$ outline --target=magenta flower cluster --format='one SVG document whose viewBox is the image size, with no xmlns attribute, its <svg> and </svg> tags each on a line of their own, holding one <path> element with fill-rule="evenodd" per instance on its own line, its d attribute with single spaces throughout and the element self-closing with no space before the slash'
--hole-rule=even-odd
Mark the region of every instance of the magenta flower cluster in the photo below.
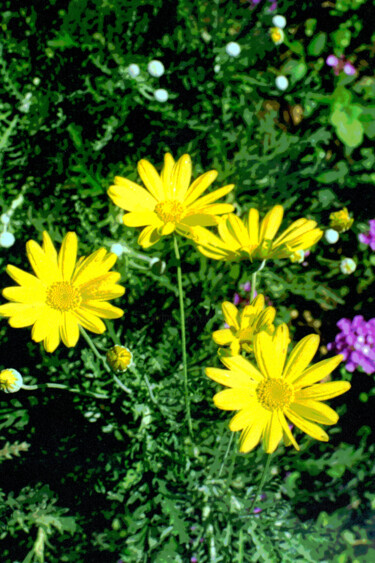
<svg viewBox="0 0 375 563">
<path fill-rule="evenodd" d="M 357 315 L 352 320 L 345 318 L 340 319 L 337 325 L 341 332 L 335 337 L 335 341 L 328 344 L 327 348 L 343 355 L 346 362 L 346 369 L 351 373 L 360 365 L 366 374 L 371 374 L 375 373 L 375 318 L 365 322 L 363 315 Z"/>
<path fill-rule="evenodd" d="M 277 8 L 277 1 L 273 0 L 269 0 L 270 4 L 269 8 L 268 9 L 269 12 L 275 11 Z M 250 4 L 250 8 L 254 8 L 263 0 L 248 0 Z"/>
<path fill-rule="evenodd" d="M 368 233 L 365 233 L 359 234 L 359 238 L 360 242 L 365 243 L 363 244 L 369 245 L 372 250 L 375 251 L 375 219 L 369 221 L 370 229 Z"/>
<path fill-rule="evenodd" d="M 349 76 L 356 75 L 356 70 L 353 64 L 347 60 L 342 56 L 340 58 L 332 54 L 326 58 L 326 64 L 334 69 L 334 74 L 339 75 L 341 71 L 342 71 Z"/>
</svg>

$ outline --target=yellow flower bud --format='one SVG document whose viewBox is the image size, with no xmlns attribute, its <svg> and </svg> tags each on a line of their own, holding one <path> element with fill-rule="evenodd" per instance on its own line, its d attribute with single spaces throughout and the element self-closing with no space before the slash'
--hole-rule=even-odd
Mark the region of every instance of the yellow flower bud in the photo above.
<svg viewBox="0 0 375 563">
<path fill-rule="evenodd" d="M 124 372 L 128 369 L 132 362 L 132 353 L 124 346 L 116 345 L 110 348 L 106 354 L 106 358 L 109 365 L 115 372 Z"/>
<path fill-rule="evenodd" d="M 331 213 L 329 217 L 330 219 L 330 227 L 338 232 L 344 232 L 350 229 L 354 221 L 354 219 L 349 216 L 348 208 L 344 208 L 336 212 Z"/>
</svg>

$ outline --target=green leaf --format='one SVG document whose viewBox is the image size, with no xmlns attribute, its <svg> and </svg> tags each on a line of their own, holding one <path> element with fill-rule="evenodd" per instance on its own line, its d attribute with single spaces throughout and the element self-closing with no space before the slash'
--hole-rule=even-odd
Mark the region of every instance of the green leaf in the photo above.
<svg viewBox="0 0 375 563">
<path fill-rule="evenodd" d="M 340 161 L 337 165 L 337 169 L 331 170 L 323 173 L 318 176 L 317 179 L 319 182 L 329 184 L 340 181 L 348 174 L 349 170 L 347 165 L 344 161 Z M 334 194 L 334 198 L 336 197 Z"/>
<path fill-rule="evenodd" d="M 327 34 L 323 32 L 321 32 L 316 35 L 309 44 L 307 48 L 307 51 L 309 55 L 314 56 L 318 56 L 323 52 L 326 42 L 327 38 Z"/>
<path fill-rule="evenodd" d="M 336 133 L 340 140 L 347 146 L 353 148 L 360 146 L 363 140 L 364 129 L 362 123 L 357 118 L 353 118 L 347 110 L 336 109 L 332 114 L 330 119 L 336 130 Z"/>
</svg>

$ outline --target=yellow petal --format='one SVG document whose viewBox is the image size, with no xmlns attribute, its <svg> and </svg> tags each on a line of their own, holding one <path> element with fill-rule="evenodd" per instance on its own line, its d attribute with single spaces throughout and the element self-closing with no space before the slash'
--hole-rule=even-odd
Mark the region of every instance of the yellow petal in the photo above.
<svg viewBox="0 0 375 563">
<path fill-rule="evenodd" d="M 23 328 L 34 324 L 40 314 L 41 311 L 44 306 L 43 304 L 34 304 L 30 305 L 24 305 L 22 310 L 21 310 L 16 314 L 9 319 L 9 325 L 14 328 Z"/>
<path fill-rule="evenodd" d="M 238 243 L 240 247 L 244 246 L 248 246 L 250 242 L 248 232 L 243 222 L 239 217 L 232 213 L 228 216 L 227 225 L 230 233 L 235 239 Z"/>
<path fill-rule="evenodd" d="M 241 373 L 244 377 L 249 378 L 253 381 L 258 383 L 264 380 L 262 373 L 250 362 L 242 356 L 235 356 L 233 357 L 222 357 L 220 358 L 223 364 L 229 369 L 237 373 Z"/>
<path fill-rule="evenodd" d="M 322 380 L 333 371 L 340 364 L 344 357 L 340 354 L 338 355 L 324 360 L 312 366 L 302 373 L 294 382 L 294 387 L 297 389 L 310 386 L 317 382 Z"/>
<path fill-rule="evenodd" d="M 79 337 L 79 330 L 77 318 L 75 317 L 73 313 L 69 312 L 63 312 L 60 330 L 61 337 L 64 344 L 68 347 L 73 347 L 77 344 Z"/>
<path fill-rule="evenodd" d="M 16 316 L 29 307 L 29 305 L 28 304 L 20 303 L 9 303 L 1 305 L 0 306 L 0 316 L 5 317 L 9 317 Z"/>
<path fill-rule="evenodd" d="M 234 431 L 242 430 L 246 427 L 250 426 L 254 422 L 253 409 L 247 408 L 239 411 L 231 420 L 229 424 L 229 430 Z M 256 405 L 255 401 L 254 403 L 255 407 Z"/>
<path fill-rule="evenodd" d="M 236 250 L 240 248 L 241 244 L 236 236 L 234 235 L 233 230 L 230 225 L 229 215 L 225 220 L 223 220 L 219 223 L 218 228 L 219 235 L 222 240 L 221 245 L 226 246 L 231 249 Z"/>
<path fill-rule="evenodd" d="M 285 445 L 293 444 L 296 450 L 300 450 L 299 446 L 294 437 L 291 431 L 283 413 L 284 412 L 278 411 L 277 412 L 280 423 L 281 424 L 284 436 L 284 441 Z"/>
<path fill-rule="evenodd" d="M 17 267 L 12 265 L 7 265 L 6 270 L 8 274 L 14 281 L 20 285 L 39 288 L 41 285 L 41 281 L 35 276 L 29 273 L 25 272 Z"/>
<path fill-rule="evenodd" d="M 217 226 L 217 220 L 216 216 L 211 215 L 202 211 L 203 212 L 192 213 L 191 215 L 187 215 L 181 219 L 181 225 L 186 225 L 189 227 L 194 227 L 201 226 L 199 227 Z"/>
<path fill-rule="evenodd" d="M 114 306 L 106 301 L 89 300 L 84 302 L 84 303 L 81 307 L 84 311 L 88 311 L 100 317 L 107 319 L 113 319 L 120 318 L 124 314 L 123 310 L 119 308 Z"/>
<path fill-rule="evenodd" d="M 231 389 L 226 389 L 214 395 L 214 404 L 219 408 L 223 410 L 239 410 L 247 407 L 254 402 L 251 392 L 243 388 L 233 388 Z"/>
<path fill-rule="evenodd" d="M 220 215 L 229 214 L 233 213 L 235 207 L 231 204 L 225 203 L 213 203 L 215 204 L 206 205 L 205 207 L 201 207 L 197 208 L 201 212 L 205 214 L 214 215 Z"/>
<path fill-rule="evenodd" d="M 96 272 L 98 264 L 101 264 L 104 257 L 106 256 L 107 252 L 104 248 L 101 248 L 96 251 L 87 257 L 82 257 L 79 261 L 76 266 L 74 275 L 71 281 L 75 284 L 80 285 L 91 279 Z"/>
<path fill-rule="evenodd" d="M 273 240 L 281 224 L 283 216 L 284 211 L 282 205 L 276 205 L 268 212 L 262 222 L 260 230 L 259 241 L 260 242 L 264 240 Z"/>
<path fill-rule="evenodd" d="M 259 242 L 259 213 L 257 209 L 251 208 L 249 211 L 247 226 L 248 233 L 249 237 L 249 244 L 252 248 L 258 246 Z"/>
<path fill-rule="evenodd" d="M 106 331 L 106 327 L 102 320 L 87 310 L 80 307 L 79 309 L 75 310 L 73 314 L 75 315 L 80 325 L 84 328 L 96 334 L 101 334 Z"/>
<path fill-rule="evenodd" d="M 161 222 L 157 215 L 154 211 L 139 211 L 135 212 L 131 212 L 124 215 L 122 220 L 125 225 L 129 227 L 139 227 L 152 225 L 159 226 Z"/>
<path fill-rule="evenodd" d="M 263 444 L 265 452 L 269 454 L 274 452 L 281 440 L 283 435 L 281 423 L 280 422 L 276 411 L 274 411 L 269 418 L 264 428 L 263 433 Z"/>
<path fill-rule="evenodd" d="M 39 286 L 29 287 L 8 287 L 3 289 L 2 293 L 4 297 L 10 301 L 18 302 L 23 303 L 32 303 L 45 302 L 45 290 L 39 281 Z"/>
<path fill-rule="evenodd" d="M 154 167 L 146 160 L 143 159 L 139 161 L 137 168 L 140 176 L 144 184 L 148 190 L 156 200 L 161 201 L 165 200 L 165 195 L 164 191 L 163 184 L 159 175 Z"/>
<path fill-rule="evenodd" d="M 53 261 L 57 264 L 57 253 L 55 248 L 49 235 L 45 230 L 43 233 L 43 243 L 42 247 L 46 255 L 49 259 Z"/>
<path fill-rule="evenodd" d="M 196 208 L 203 208 L 213 203 L 219 199 L 223 197 L 232 191 L 234 187 L 234 184 L 230 184 L 216 190 L 210 193 L 195 201 L 193 207 Z"/>
<path fill-rule="evenodd" d="M 161 235 L 158 234 L 157 229 L 155 226 L 152 225 L 143 229 L 138 238 L 138 244 L 144 248 L 148 248 L 155 244 L 160 240 L 161 236 Z"/>
<path fill-rule="evenodd" d="M 73 274 L 76 262 L 77 252 L 77 247 L 78 241 L 76 233 L 72 232 L 68 232 L 65 236 L 62 243 L 59 254 L 58 260 L 58 264 L 63 280 L 70 281 Z"/>
<path fill-rule="evenodd" d="M 317 384 L 307 388 L 297 391 L 295 396 L 296 400 L 311 399 L 318 400 L 320 401 L 330 399 L 340 395 L 348 391 L 351 386 L 349 382 L 345 381 L 338 381 L 336 382 L 330 382 L 321 384 Z"/>
<path fill-rule="evenodd" d="M 46 338 L 49 333 L 51 329 L 51 325 L 53 321 L 51 318 L 51 309 L 48 307 L 44 307 L 46 308 L 42 309 L 32 328 L 31 337 L 35 342 L 40 342 Z"/>
<path fill-rule="evenodd" d="M 320 424 L 333 425 L 338 421 L 339 417 L 335 411 L 327 405 L 318 401 L 310 400 L 299 400 L 294 403 L 291 406 L 294 412 L 295 412 L 303 418 L 316 422 Z"/>
<path fill-rule="evenodd" d="M 236 331 L 240 329 L 239 321 L 239 314 L 238 310 L 234 304 L 230 302 L 223 302 L 222 305 L 222 311 L 226 322 L 230 327 L 234 327 Z"/>
<path fill-rule="evenodd" d="M 320 339 L 319 335 L 308 335 L 301 340 L 294 348 L 291 353 L 284 372 L 284 377 L 289 383 L 293 383 L 309 365 L 316 353 L 319 345 Z"/>
<path fill-rule="evenodd" d="M 254 338 L 254 353 L 259 367 L 262 373 L 268 377 L 273 378 L 277 378 L 281 376 L 285 361 L 287 352 L 287 348 L 289 340 L 289 332 L 286 324 L 284 323 L 277 328 L 276 332 L 272 335 L 270 335 L 264 331 L 257 333 Z"/>
<path fill-rule="evenodd" d="M 157 201 L 147 190 L 135 183 L 127 179 L 120 177 L 115 177 L 115 185 L 110 186 L 107 192 L 108 195 L 115 205 L 127 211 L 138 211 L 147 210 L 152 211 L 157 203 Z"/>
<path fill-rule="evenodd" d="M 253 393 L 255 389 L 254 383 L 250 377 L 242 372 L 236 371 L 230 371 L 222 369 L 208 367 L 210 368 L 206 368 L 205 372 L 208 377 L 216 382 L 231 388 L 245 388 L 248 393 L 249 389 Z"/>
<path fill-rule="evenodd" d="M 277 246 L 281 244 L 287 243 L 301 235 L 306 233 L 315 228 L 317 224 L 315 221 L 309 220 L 304 218 L 300 218 L 292 223 L 274 242 L 274 246 Z"/>
<path fill-rule="evenodd" d="M 263 432 L 265 422 L 261 421 L 256 421 L 244 429 L 241 434 L 240 441 L 240 453 L 247 453 L 254 449 L 259 443 Z"/>
<path fill-rule="evenodd" d="M 224 346 L 230 344 L 233 340 L 234 337 L 230 329 L 221 329 L 223 330 L 218 330 L 213 332 L 212 337 L 215 343 L 221 346 Z"/>
<path fill-rule="evenodd" d="M 239 340 L 236 338 L 234 338 L 230 345 L 230 350 L 232 355 L 235 356 L 239 355 L 240 354 L 241 346 Z"/>
<path fill-rule="evenodd" d="M 205 173 L 197 178 L 190 186 L 186 194 L 184 202 L 185 206 L 188 207 L 213 183 L 216 178 L 218 174 L 216 171 L 212 170 Z"/>
<path fill-rule="evenodd" d="M 58 346 L 60 342 L 60 324 L 61 323 L 51 324 L 49 333 L 44 340 L 44 347 L 47 352 L 51 353 L 55 351 Z"/>
<path fill-rule="evenodd" d="M 164 188 L 165 193 L 168 199 L 172 199 L 173 189 L 172 177 L 172 173 L 175 162 L 171 154 L 167 152 L 164 156 L 164 165 L 161 172 L 161 178 Z"/>
<path fill-rule="evenodd" d="M 158 230 L 159 234 L 160 234 L 163 236 L 169 235 L 173 233 L 175 231 L 176 227 L 175 223 L 170 222 L 161 226 Z"/>
<path fill-rule="evenodd" d="M 48 258 L 40 246 L 34 240 L 29 240 L 26 244 L 26 249 L 28 258 L 33 269 L 37 277 L 44 283 L 49 284 L 61 280 L 61 276 L 56 264 L 54 261 Z"/>
<path fill-rule="evenodd" d="M 190 184 L 191 177 L 192 171 L 192 165 L 190 156 L 187 154 L 182 155 L 174 166 L 172 172 L 172 177 L 171 182 L 172 188 L 171 199 L 176 199 L 180 201 L 184 201 L 185 196 Z"/>
<path fill-rule="evenodd" d="M 328 441 L 329 438 L 325 431 L 316 424 L 308 421 L 304 419 L 295 412 L 291 405 L 291 407 L 285 411 L 286 415 L 293 424 L 305 433 L 315 439 L 322 441 Z"/>
</svg>

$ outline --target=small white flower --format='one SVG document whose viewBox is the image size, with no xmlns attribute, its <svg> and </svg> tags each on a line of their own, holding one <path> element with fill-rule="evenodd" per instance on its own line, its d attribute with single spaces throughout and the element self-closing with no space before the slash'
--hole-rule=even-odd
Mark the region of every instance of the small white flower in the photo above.
<svg viewBox="0 0 375 563">
<path fill-rule="evenodd" d="M 217 73 L 220 71 L 221 67 L 219 64 L 216 64 L 214 67 L 214 72 Z"/>
<path fill-rule="evenodd" d="M 281 15 L 276 15 L 272 18 L 272 22 L 274 26 L 282 29 L 285 28 L 287 22 L 285 17 Z"/>
<path fill-rule="evenodd" d="M 329 244 L 335 244 L 339 239 L 339 234 L 336 230 L 332 229 L 327 229 L 325 232 L 324 236 L 326 240 Z"/>
<path fill-rule="evenodd" d="M 276 77 L 275 82 L 276 86 L 278 89 L 283 91 L 287 89 L 289 85 L 289 82 L 286 76 L 281 75 Z"/>
<path fill-rule="evenodd" d="M 0 389 L 6 393 L 12 393 L 16 392 L 20 390 L 23 384 L 23 379 L 21 375 L 17 370 L 10 368 L 0 371 Z"/>
<path fill-rule="evenodd" d="M 114 243 L 111 247 L 110 251 L 115 254 L 119 257 L 124 253 L 124 249 L 122 245 L 119 243 Z"/>
<path fill-rule="evenodd" d="M 3 225 L 8 225 L 10 221 L 10 217 L 7 213 L 1 215 L 0 220 Z"/>
<path fill-rule="evenodd" d="M 33 82 L 34 85 L 37 86 L 40 84 L 41 80 L 39 77 L 34 77 Z"/>
<path fill-rule="evenodd" d="M 153 257 L 150 261 L 150 268 L 153 273 L 157 275 L 163 274 L 165 272 L 166 268 L 166 263 L 158 258 L 157 257 Z"/>
<path fill-rule="evenodd" d="M 140 73 L 140 69 L 138 65 L 133 63 L 129 65 L 128 70 L 129 75 L 133 78 L 136 78 Z"/>
<path fill-rule="evenodd" d="M 167 101 L 169 96 L 168 97 L 168 92 L 164 89 L 158 89 L 154 91 L 154 96 L 156 100 L 163 103 Z"/>
<path fill-rule="evenodd" d="M 241 48 L 239 44 L 235 42 L 230 42 L 226 45 L 225 49 L 227 54 L 232 57 L 238 57 L 241 51 Z"/>
<path fill-rule="evenodd" d="M 9 248 L 10 247 L 14 244 L 15 240 L 15 238 L 13 234 L 9 232 L 5 231 L 0 234 L 0 246 L 5 248 Z"/>
<path fill-rule="evenodd" d="M 164 66 L 162 62 L 158 60 L 152 60 L 152 61 L 148 63 L 147 69 L 150 75 L 154 77 L 160 77 L 164 74 L 165 70 Z"/>
<path fill-rule="evenodd" d="M 352 274 L 356 269 L 356 264 L 353 259 L 349 258 L 344 258 L 340 263 L 340 269 L 343 274 Z"/>
</svg>

